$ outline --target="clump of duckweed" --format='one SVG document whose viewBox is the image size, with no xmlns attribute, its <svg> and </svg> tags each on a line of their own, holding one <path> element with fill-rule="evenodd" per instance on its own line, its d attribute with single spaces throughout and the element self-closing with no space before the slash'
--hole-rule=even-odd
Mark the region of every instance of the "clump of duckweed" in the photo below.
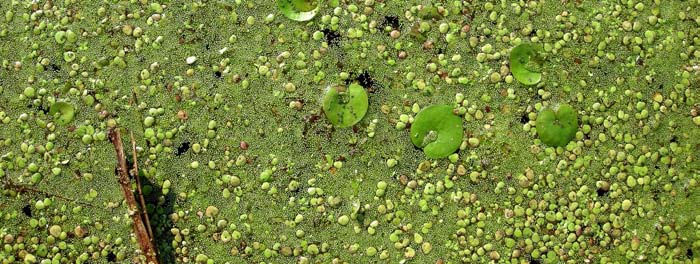
<svg viewBox="0 0 700 264">
<path fill-rule="evenodd" d="M 147 213 L 162 263 L 619 263 L 697 263 L 700 259 L 700 156 L 699 30 L 700 6 L 698 0 L 674 1 L 524 1 L 255 0 L 5 1 L 0 4 L 0 263 L 144 263 L 124 197 L 136 184 L 122 188 L 117 176 L 114 148 L 105 133 L 120 128 L 133 133 L 135 146 L 123 141 L 128 165 L 140 182 Z"/>
</svg>

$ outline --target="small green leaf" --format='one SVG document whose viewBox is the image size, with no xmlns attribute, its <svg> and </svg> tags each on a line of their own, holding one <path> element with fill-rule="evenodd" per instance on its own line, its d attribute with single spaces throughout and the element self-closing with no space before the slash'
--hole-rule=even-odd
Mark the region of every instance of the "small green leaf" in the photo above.
<svg viewBox="0 0 700 264">
<path fill-rule="evenodd" d="M 283 15 L 292 20 L 297 21 L 307 21 L 313 19 L 318 12 L 320 8 L 321 0 L 278 0 L 278 7 Z"/>
<path fill-rule="evenodd" d="M 442 18 L 442 15 L 438 12 L 438 8 L 437 8 L 432 5 L 427 5 L 422 8 L 418 13 L 419 17 L 426 20 L 434 19 L 438 19 Z"/>
<path fill-rule="evenodd" d="M 63 125 L 70 123 L 73 119 L 75 114 L 75 109 L 71 104 L 64 102 L 56 102 L 50 106 L 49 115 L 53 116 L 56 124 Z"/>
<path fill-rule="evenodd" d="M 573 139 L 578 129 L 578 120 L 576 111 L 569 104 L 561 104 L 556 111 L 551 108 L 546 108 L 539 113 L 536 120 L 536 130 L 541 141 L 545 144 L 551 146 L 565 146 Z"/>
<path fill-rule="evenodd" d="M 429 158 L 443 158 L 448 156 L 456 151 L 462 143 L 463 137 L 462 123 L 461 119 L 453 113 L 453 107 L 446 105 L 432 105 L 420 111 L 416 116 L 414 121 L 411 126 L 410 134 L 412 143 L 416 146 L 422 148 L 425 154 Z"/>
<path fill-rule="evenodd" d="M 346 88 L 341 86 L 333 87 L 329 87 L 327 92 L 324 97 L 323 102 L 323 110 L 326 117 L 333 125 L 340 128 L 352 126 L 360 121 L 366 114 L 368 107 L 368 96 L 366 90 L 358 84 L 354 83 Z"/>
<path fill-rule="evenodd" d="M 541 58 L 537 46 L 530 44 L 524 43 L 513 48 L 510 54 L 510 68 L 515 79 L 519 82 L 525 85 L 533 85 L 539 83 L 541 80 L 542 76 L 540 68 L 541 64 Z"/>
</svg>

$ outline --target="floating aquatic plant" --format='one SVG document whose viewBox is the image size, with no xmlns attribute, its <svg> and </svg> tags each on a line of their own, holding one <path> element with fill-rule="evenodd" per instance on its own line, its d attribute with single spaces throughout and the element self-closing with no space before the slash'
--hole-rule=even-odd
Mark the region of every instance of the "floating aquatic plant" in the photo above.
<svg viewBox="0 0 700 264">
<path fill-rule="evenodd" d="M 533 85 L 541 82 L 542 74 L 539 68 L 541 64 L 541 58 L 538 47 L 532 44 L 524 43 L 513 48 L 510 54 L 510 69 L 515 79 L 522 84 L 527 85 Z"/>
<path fill-rule="evenodd" d="M 578 120 L 576 111 L 569 104 L 562 104 L 557 109 L 547 108 L 541 111 L 538 115 L 536 121 L 536 129 L 540 139 L 545 144 L 551 146 L 564 146 L 574 138 L 578 128 Z"/>
<path fill-rule="evenodd" d="M 278 0 L 278 6 L 282 14 L 288 18 L 292 20 L 299 21 L 307 21 L 313 19 L 318 12 L 320 8 L 321 0 Z"/>
<path fill-rule="evenodd" d="M 360 84 L 352 83 L 348 87 L 340 86 L 330 87 L 324 97 L 323 102 L 323 110 L 326 117 L 334 126 L 342 128 L 351 126 L 357 123 L 363 118 L 367 111 L 368 107 L 368 96 L 366 91 Z"/>
<path fill-rule="evenodd" d="M 54 117 L 55 123 L 62 125 L 70 123 L 73 119 L 75 114 L 75 109 L 71 104 L 64 102 L 56 102 L 51 105 L 49 110 L 49 114 Z"/>
<path fill-rule="evenodd" d="M 459 147 L 462 142 L 463 134 L 461 118 L 454 114 L 452 106 L 446 105 L 432 105 L 420 111 L 416 116 L 414 121 L 411 126 L 410 134 L 412 143 L 416 146 L 422 148 L 426 156 L 430 158 L 441 158 L 446 157 L 455 152 Z"/>
</svg>

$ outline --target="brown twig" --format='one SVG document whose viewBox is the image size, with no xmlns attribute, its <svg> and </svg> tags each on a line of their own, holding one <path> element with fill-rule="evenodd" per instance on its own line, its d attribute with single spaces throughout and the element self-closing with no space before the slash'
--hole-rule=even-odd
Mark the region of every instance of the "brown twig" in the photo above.
<svg viewBox="0 0 700 264">
<path fill-rule="evenodd" d="M 92 205 L 88 203 L 80 201 L 67 197 L 57 194 L 55 194 L 40 190 L 30 186 L 22 184 L 17 184 L 8 179 L 4 179 L 3 188 L 13 190 L 19 193 L 31 193 L 45 196 L 54 197 L 65 201 L 72 202 L 83 205 L 87 206 L 92 207 Z"/>
<path fill-rule="evenodd" d="M 142 252 L 146 259 L 146 263 L 151 264 L 157 264 L 159 263 L 152 238 L 149 234 L 142 218 L 143 212 L 140 212 L 130 184 L 127 165 L 121 138 L 121 135 L 118 128 L 114 128 L 109 130 L 109 138 L 115 149 L 117 160 L 117 167 L 118 181 L 125 198 L 127 205 L 129 214 L 133 222 L 133 228 Z"/>
<path fill-rule="evenodd" d="M 133 160 L 131 173 L 132 177 L 136 178 L 137 184 L 137 190 L 142 210 L 142 214 L 144 218 L 148 233 L 152 241 L 154 238 L 152 228 L 150 224 L 150 220 L 148 215 L 145 201 L 142 190 L 142 187 L 139 174 L 138 165 L 136 146 L 136 143 L 134 138 L 133 131 L 130 131 L 130 140 L 132 144 L 132 160 Z"/>
</svg>

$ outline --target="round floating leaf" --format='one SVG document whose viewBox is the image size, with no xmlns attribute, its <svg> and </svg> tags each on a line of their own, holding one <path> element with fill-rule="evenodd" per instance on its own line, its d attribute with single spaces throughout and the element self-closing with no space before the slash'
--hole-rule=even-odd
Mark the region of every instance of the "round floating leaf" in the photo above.
<svg viewBox="0 0 700 264">
<path fill-rule="evenodd" d="M 278 0 L 278 7 L 281 11 L 283 15 L 292 20 L 299 21 L 306 21 L 311 20 L 319 12 L 321 0 Z"/>
<path fill-rule="evenodd" d="M 541 81 L 542 76 L 540 68 L 541 62 L 541 57 L 539 53 L 538 47 L 531 44 L 524 43 L 513 48 L 510 54 L 510 68 L 515 79 L 519 82 L 525 85 L 534 85 Z"/>
<path fill-rule="evenodd" d="M 462 143 L 463 137 L 462 123 L 461 118 L 453 113 L 453 107 L 446 105 L 434 105 L 421 110 L 416 116 L 414 121 L 411 126 L 410 134 L 412 143 L 416 146 L 422 148 L 425 154 L 429 158 L 441 158 L 446 157 L 455 152 Z"/>
<path fill-rule="evenodd" d="M 576 111 L 569 104 L 563 104 L 558 107 L 556 111 L 550 108 L 546 108 L 539 113 L 536 120 L 536 129 L 541 141 L 547 145 L 552 146 L 564 146 L 573 139 L 578 129 L 578 120 Z"/>
<path fill-rule="evenodd" d="M 334 87 L 330 87 L 324 97 L 323 102 L 323 110 L 328 120 L 336 127 L 348 127 L 357 123 L 363 118 L 367 111 L 368 105 L 368 96 L 366 90 L 361 86 L 359 84 L 353 83 L 346 88 L 341 86 Z"/>
<path fill-rule="evenodd" d="M 56 123 L 62 125 L 70 123 L 73 119 L 75 114 L 75 109 L 71 104 L 64 102 L 56 102 L 50 106 L 49 115 L 53 116 Z"/>
</svg>

